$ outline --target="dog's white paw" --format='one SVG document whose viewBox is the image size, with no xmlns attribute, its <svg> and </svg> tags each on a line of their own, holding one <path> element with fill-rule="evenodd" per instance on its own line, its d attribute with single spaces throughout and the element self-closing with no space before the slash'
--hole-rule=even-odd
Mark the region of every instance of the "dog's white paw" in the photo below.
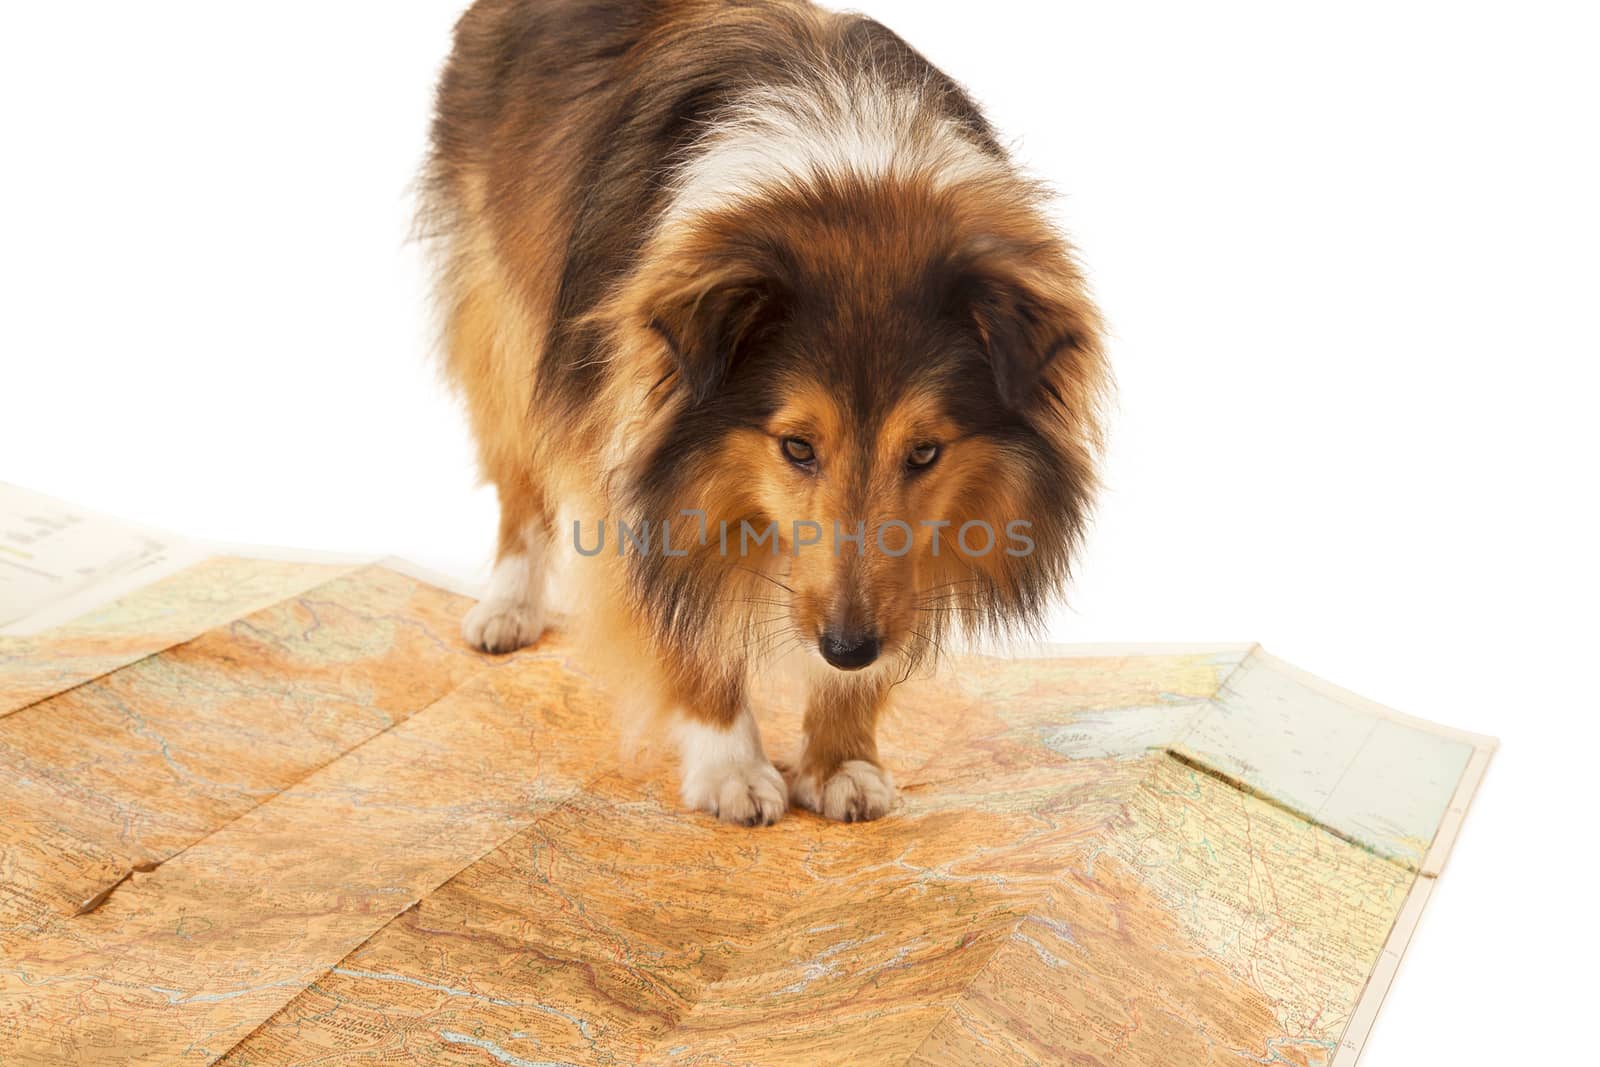
<svg viewBox="0 0 1600 1067">
<path fill-rule="evenodd" d="M 892 776 L 886 769 L 864 760 L 847 760 L 827 780 L 820 783 L 810 775 L 798 774 L 793 787 L 793 799 L 797 805 L 836 821 L 851 822 L 874 820 L 886 814 L 893 805 L 896 794 Z"/>
<path fill-rule="evenodd" d="M 770 762 L 750 760 L 700 768 L 683 779 L 682 794 L 685 803 L 691 808 L 709 812 L 723 821 L 746 826 L 770 825 L 782 817 L 788 806 L 787 790 L 780 774 Z"/>
<path fill-rule="evenodd" d="M 468 644 L 481 651 L 496 654 L 507 653 L 532 644 L 539 638 L 546 628 L 545 612 L 538 606 L 522 601 L 493 598 L 486 598 L 473 606 L 463 620 L 462 633 Z"/>
<path fill-rule="evenodd" d="M 475 649 L 494 654 L 508 653 L 532 644 L 541 636 L 548 624 L 542 596 L 544 575 L 545 533 L 530 526 L 523 534 L 523 551 L 503 554 L 494 567 L 482 599 L 469 610 L 462 623 L 463 638 Z"/>
<path fill-rule="evenodd" d="M 687 718 L 680 720 L 675 728 L 681 756 L 682 798 L 690 808 L 709 812 L 724 821 L 749 826 L 773 824 L 787 811 L 787 790 L 784 780 L 764 753 L 754 718 L 745 709 L 725 728 Z"/>
</svg>

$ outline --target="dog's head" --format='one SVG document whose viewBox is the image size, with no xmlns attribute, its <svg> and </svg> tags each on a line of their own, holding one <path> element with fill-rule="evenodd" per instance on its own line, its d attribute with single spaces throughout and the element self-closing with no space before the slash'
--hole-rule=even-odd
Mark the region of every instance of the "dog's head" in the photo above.
<svg viewBox="0 0 1600 1067">
<path fill-rule="evenodd" d="M 1003 182 L 936 189 L 881 181 L 839 182 L 751 200 L 659 235 L 625 307 L 660 362 L 659 420 L 630 475 L 633 505 L 648 516 L 673 517 L 686 508 L 706 513 L 708 536 L 685 560 L 652 555 L 639 561 L 642 601 L 681 628 L 707 612 L 747 617 L 766 643 L 799 643 L 841 670 L 917 659 L 935 649 L 952 624 L 979 631 L 1034 623 L 1064 580 L 1090 504 L 1099 439 L 1097 408 L 1104 382 L 1097 317 L 1065 246 L 1022 196 Z"/>
</svg>

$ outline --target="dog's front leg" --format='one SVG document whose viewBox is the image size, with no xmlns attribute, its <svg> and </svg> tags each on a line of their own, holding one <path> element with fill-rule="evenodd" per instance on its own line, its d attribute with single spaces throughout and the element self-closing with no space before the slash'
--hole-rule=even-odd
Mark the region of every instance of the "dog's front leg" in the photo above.
<svg viewBox="0 0 1600 1067">
<path fill-rule="evenodd" d="M 888 700 L 889 686 L 887 678 L 831 675 L 817 680 L 808 694 L 802 755 L 793 773 L 791 792 L 794 803 L 831 819 L 848 822 L 873 820 L 886 814 L 894 802 L 895 789 L 891 773 L 880 763 L 875 736 L 877 721 Z"/>
<path fill-rule="evenodd" d="M 467 612 L 462 625 L 463 636 L 471 647 L 494 654 L 508 653 L 536 642 L 545 630 L 544 582 L 551 537 L 551 522 L 542 498 L 524 479 L 510 478 L 498 484 L 501 510 L 499 543 L 496 562 L 484 596 Z"/>
<path fill-rule="evenodd" d="M 682 797 L 687 806 L 712 813 L 724 821 L 749 826 L 773 824 L 787 811 L 787 791 L 783 779 L 764 752 L 758 727 L 741 694 L 705 695 L 685 703 L 674 726 L 681 761 Z"/>
</svg>

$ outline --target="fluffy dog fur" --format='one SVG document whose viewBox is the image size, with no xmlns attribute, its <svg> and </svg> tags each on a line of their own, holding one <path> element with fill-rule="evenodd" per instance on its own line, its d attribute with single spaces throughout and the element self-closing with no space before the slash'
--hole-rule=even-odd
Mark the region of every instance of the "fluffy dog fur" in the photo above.
<svg viewBox="0 0 1600 1067">
<path fill-rule="evenodd" d="M 951 630 L 1004 631 L 1035 624 L 1066 577 L 1094 489 L 1103 371 L 1099 322 L 1068 248 L 1041 211 L 1042 191 L 1015 171 L 979 110 L 958 86 L 882 25 L 794 0 L 479 0 L 461 20 L 439 91 L 424 218 L 438 245 L 447 373 L 465 399 L 484 471 L 502 502 L 498 560 L 488 593 L 465 620 L 467 640 L 491 652 L 533 643 L 544 628 L 543 575 L 553 542 L 572 535 L 565 517 L 642 525 L 676 519 L 674 552 L 608 549 L 577 563 L 586 628 L 624 672 L 617 691 L 641 697 L 681 747 L 684 801 L 735 823 L 772 823 L 793 802 L 838 820 L 873 819 L 889 810 L 895 789 L 875 747 L 875 727 L 896 682 L 934 654 Z M 811 681 L 801 751 L 785 779 L 768 760 L 745 698 L 750 679 L 775 653 L 804 649 Z M 1033 550 L 1019 554 L 955 541 L 954 532 L 971 519 L 1001 531 L 1024 519 Z M 722 551 L 716 529 L 779 522 L 776 550 Z M 866 535 L 838 551 L 805 545 L 794 520 Z M 895 555 L 874 535 L 893 519 L 910 526 L 911 549 Z M 691 539 L 685 509 L 703 511 L 712 534 Z"/>
</svg>

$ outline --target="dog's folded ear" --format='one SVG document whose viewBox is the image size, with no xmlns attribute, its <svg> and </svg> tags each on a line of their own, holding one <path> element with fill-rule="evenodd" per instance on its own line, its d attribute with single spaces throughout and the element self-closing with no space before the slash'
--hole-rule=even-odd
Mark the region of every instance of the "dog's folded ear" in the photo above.
<svg viewBox="0 0 1600 1067">
<path fill-rule="evenodd" d="M 1025 244 L 987 237 L 967 247 L 950 263 L 946 290 L 947 310 L 973 324 L 990 364 L 1001 400 L 1015 411 L 1026 412 L 1041 400 L 1047 379 L 1066 383 L 1070 392 L 1098 390 L 1102 373 L 1099 318 L 1070 257 L 1057 243 Z"/>
<path fill-rule="evenodd" d="M 650 326 L 667 341 L 679 376 L 695 404 L 703 403 L 718 390 L 743 352 L 773 327 L 782 314 L 782 289 L 770 273 L 754 262 L 729 263 L 694 274 L 682 275 L 675 285 L 656 291 L 649 304 Z"/>
</svg>

